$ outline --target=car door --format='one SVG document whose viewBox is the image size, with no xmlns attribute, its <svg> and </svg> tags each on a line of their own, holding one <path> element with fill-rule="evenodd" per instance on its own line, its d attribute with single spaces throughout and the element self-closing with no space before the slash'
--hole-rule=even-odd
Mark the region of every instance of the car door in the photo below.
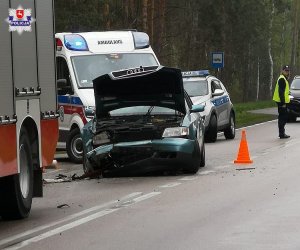
<svg viewBox="0 0 300 250">
<path fill-rule="evenodd" d="M 228 123 L 228 118 L 229 120 L 228 114 L 228 110 L 227 112 L 228 107 L 227 105 L 229 101 L 227 92 L 222 88 L 222 83 L 217 79 L 212 79 L 211 83 L 212 101 L 216 109 L 217 114 L 218 126 L 219 127 L 224 125 Z"/>
<path fill-rule="evenodd" d="M 57 70 L 57 81 L 58 89 L 57 87 L 58 95 L 58 99 L 59 121 L 59 134 L 58 147 L 64 147 L 66 140 L 67 135 L 69 130 L 71 117 L 72 117 L 72 112 L 71 95 L 73 91 L 71 86 L 70 75 L 67 63 L 64 57 L 57 56 L 56 60 Z M 64 86 L 60 87 L 60 81 L 65 81 L 65 82 Z"/>
</svg>

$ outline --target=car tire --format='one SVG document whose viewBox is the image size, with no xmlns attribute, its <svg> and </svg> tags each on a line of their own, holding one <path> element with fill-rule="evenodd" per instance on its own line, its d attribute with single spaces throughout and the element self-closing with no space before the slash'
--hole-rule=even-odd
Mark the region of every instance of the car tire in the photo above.
<svg viewBox="0 0 300 250">
<path fill-rule="evenodd" d="M 193 158 L 193 164 L 188 168 L 187 168 L 185 172 L 189 174 L 196 174 L 201 166 L 202 158 L 202 151 L 200 152 L 200 146 L 198 142 L 195 147 L 196 147 L 194 151 Z M 200 153 L 200 157 L 199 156 Z"/>
<path fill-rule="evenodd" d="M 201 151 L 201 158 L 200 165 L 201 169 L 203 167 L 205 167 L 205 144 L 203 143 Z"/>
<path fill-rule="evenodd" d="M 208 129 L 205 134 L 205 142 L 215 142 L 217 139 L 217 130 L 218 132 L 217 125 L 217 120 L 216 115 L 213 114 L 210 119 L 209 126 L 208 124 Z"/>
<path fill-rule="evenodd" d="M 83 157 L 83 149 L 82 140 L 79 128 L 72 129 L 68 136 L 66 143 L 66 148 L 68 156 L 72 162 L 77 163 L 82 163 Z"/>
<path fill-rule="evenodd" d="M 94 167 L 93 166 L 88 160 L 86 157 L 86 153 L 84 149 L 83 152 L 83 170 L 85 174 L 89 174 L 93 172 L 94 171 L 95 171 Z"/>
<path fill-rule="evenodd" d="M 296 116 L 290 115 L 288 116 L 288 120 L 287 120 L 289 123 L 296 122 L 297 118 Z"/>
<path fill-rule="evenodd" d="M 230 116 L 229 125 L 224 131 L 224 135 L 226 139 L 234 139 L 235 137 L 235 117 L 233 113 L 231 112 Z"/>
<path fill-rule="evenodd" d="M 31 208 L 33 193 L 33 165 L 31 148 L 30 143 L 26 129 L 22 128 L 20 135 L 19 145 L 20 167 L 20 173 L 12 176 L 1 178 L 0 185 L 0 198 L 1 200 L 0 213 L 3 220 L 19 219 L 27 218 L 30 212 Z"/>
</svg>

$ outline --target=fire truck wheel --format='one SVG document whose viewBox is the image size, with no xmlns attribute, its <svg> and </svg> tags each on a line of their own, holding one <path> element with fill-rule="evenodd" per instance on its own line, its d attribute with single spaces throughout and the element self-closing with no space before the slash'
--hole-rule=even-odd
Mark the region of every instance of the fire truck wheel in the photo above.
<svg viewBox="0 0 300 250">
<path fill-rule="evenodd" d="M 74 128 L 76 129 L 71 130 L 67 139 L 66 144 L 66 148 L 68 156 L 72 162 L 77 163 L 82 163 L 83 155 L 83 150 L 82 139 L 81 137 L 79 128 Z"/>
<path fill-rule="evenodd" d="M 28 216 L 31 208 L 33 192 L 33 171 L 32 154 L 27 132 L 25 129 L 22 129 L 20 135 L 19 147 L 20 167 L 20 174 L 6 177 L 1 185 L 5 185 L 5 193 L 1 194 L 1 198 L 4 203 L 1 209 L 0 213 L 3 219 L 20 219 L 24 218 Z"/>
</svg>

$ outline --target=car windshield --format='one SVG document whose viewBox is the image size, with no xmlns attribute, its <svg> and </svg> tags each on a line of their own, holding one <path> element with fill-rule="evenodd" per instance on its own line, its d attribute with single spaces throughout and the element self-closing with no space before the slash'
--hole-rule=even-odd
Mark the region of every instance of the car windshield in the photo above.
<svg viewBox="0 0 300 250">
<path fill-rule="evenodd" d="M 184 79 L 183 84 L 184 84 L 184 88 L 190 97 L 199 96 L 203 96 L 208 94 L 208 85 L 206 80 L 190 80 Z"/>
<path fill-rule="evenodd" d="M 73 56 L 72 58 L 72 62 L 77 81 L 78 87 L 81 88 L 93 88 L 92 81 L 94 79 L 101 75 L 109 73 L 113 71 L 118 71 L 124 69 L 133 68 L 143 66 L 149 66 L 158 65 L 158 64 L 153 54 L 147 53 L 124 53 L 120 54 L 99 54 L 95 55 Z"/>
<path fill-rule="evenodd" d="M 291 88 L 292 89 L 300 89 L 300 79 L 295 79 L 292 81 Z"/>
<path fill-rule="evenodd" d="M 163 107 L 155 106 L 135 106 L 131 107 L 127 107 L 114 110 L 109 112 L 110 116 L 114 116 L 139 115 L 150 115 L 148 114 L 155 115 L 163 115 L 178 114 L 178 112 L 172 109 Z"/>
</svg>

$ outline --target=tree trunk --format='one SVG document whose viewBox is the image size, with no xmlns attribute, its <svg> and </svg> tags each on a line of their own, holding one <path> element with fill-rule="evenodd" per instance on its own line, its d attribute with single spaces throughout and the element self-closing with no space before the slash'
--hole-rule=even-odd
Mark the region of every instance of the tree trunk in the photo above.
<svg viewBox="0 0 300 250">
<path fill-rule="evenodd" d="M 147 32 L 147 16 L 148 4 L 148 0 L 143 0 L 142 3 L 142 28 L 144 32 Z"/>
<path fill-rule="evenodd" d="M 292 47 L 291 54 L 291 65 L 292 69 L 295 69 L 296 63 L 297 52 L 298 38 L 298 8 L 299 4 L 298 0 L 294 0 L 293 3 L 293 22 L 294 20 L 293 33 Z"/>
<path fill-rule="evenodd" d="M 260 65 L 259 58 L 258 56 L 257 65 L 257 86 L 256 97 L 256 101 L 258 101 L 259 97 L 260 82 Z"/>
<path fill-rule="evenodd" d="M 105 24 L 105 28 L 106 30 L 110 30 L 110 15 L 109 17 L 110 12 L 109 3 L 107 2 L 104 3 L 103 14 Z"/>
<path fill-rule="evenodd" d="M 269 30 L 268 48 L 268 53 L 270 65 L 270 72 L 269 89 L 269 95 L 270 99 L 272 97 L 273 81 L 273 68 L 274 66 L 273 59 L 271 51 L 272 43 L 272 30 L 273 24 L 274 8 L 274 4 L 273 0 L 271 2 L 271 8 L 272 8 L 270 17 Z"/>
</svg>

